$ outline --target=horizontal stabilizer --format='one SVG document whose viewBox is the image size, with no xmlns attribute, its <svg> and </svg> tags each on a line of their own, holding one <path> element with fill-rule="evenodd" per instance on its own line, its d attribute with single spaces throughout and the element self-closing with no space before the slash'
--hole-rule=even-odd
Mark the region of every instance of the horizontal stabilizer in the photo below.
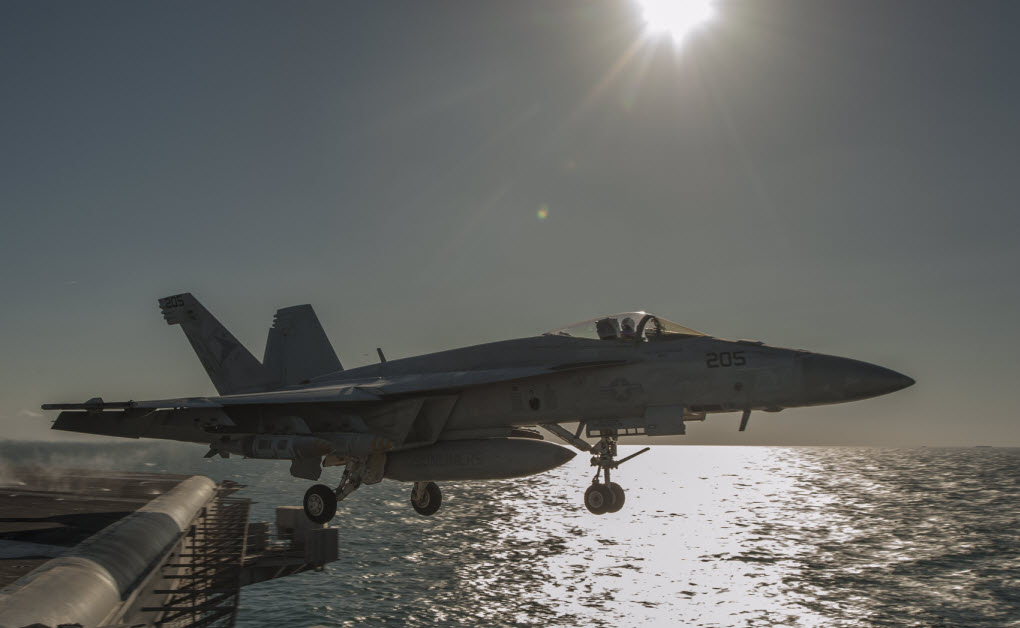
<svg viewBox="0 0 1020 628">
<path fill-rule="evenodd" d="M 278 310 L 274 318 L 274 323 L 269 332 L 263 361 L 264 367 L 283 385 L 307 383 L 315 377 L 343 370 L 341 364 L 311 305 L 299 305 Z"/>
<path fill-rule="evenodd" d="M 96 397 L 80 404 L 67 403 L 49 404 L 44 404 L 40 407 L 44 410 L 86 410 L 92 412 L 100 412 L 108 410 L 116 410 L 129 409 L 135 407 L 134 401 L 120 402 L 106 402 L 101 398 Z"/>
</svg>

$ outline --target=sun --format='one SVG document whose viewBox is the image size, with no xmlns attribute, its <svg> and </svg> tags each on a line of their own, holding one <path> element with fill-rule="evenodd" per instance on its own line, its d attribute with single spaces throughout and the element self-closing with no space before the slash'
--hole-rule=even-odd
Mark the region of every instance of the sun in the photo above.
<svg viewBox="0 0 1020 628">
<path fill-rule="evenodd" d="M 713 18 L 715 12 L 711 0 L 635 0 L 642 12 L 646 27 L 649 32 L 670 34 L 675 42 L 680 43 L 694 30 Z"/>
</svg>

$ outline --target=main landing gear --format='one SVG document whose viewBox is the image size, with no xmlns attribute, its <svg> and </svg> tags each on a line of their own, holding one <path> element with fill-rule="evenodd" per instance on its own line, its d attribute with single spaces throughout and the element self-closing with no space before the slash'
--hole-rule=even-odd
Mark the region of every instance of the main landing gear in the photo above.
<svg viewBox="0 0 1020 628">
<path fill-rule="evenodd" d="M 320 524 L 329 522 L 336 514 L 338 501 L 336 495 L 332 489 L 325 485 L 317 484 L 311 487 L 306 491 L 303 502 L 305 514 L 312 522 Z"/>
<path fill-rule="evenodd" d="M 617 453 L 617 437 L 615 433 L 606 434 L 604 431 L 599 441 L 591 450 L 592 456 L 591 465 L 597 468 L 592 484 L 586 491 L 584 497 L 584 504 L 591 513 L 599 515 L 618 512 L 623 506 L 625 502 L 625 493 L 621 486 L 611 481 L 610 470 L 615 469 L 625 462 L 649 450 L 647 447 L 618 461 L 614 460 Z M 600 482 L 600 475 L 604 475 L 604 482 Z"/>
<path fill-rule="evenodd" d="M 356 490 L 362 483 L 362 473 L 364 465 L 348 465 L 342 475 L 340 483 L 335 490 L 323 484 L 315 484 L 306 491 L 303 503 L 305 514 L 314 523 L 327 523 L 336 515 L 338 502 L 343 500 Z"/>
<path fill-rule="evenodd" d="M 335 490 L 323 484 L 316 484 L 309 488 L 305 494 L 303 503 L 305 514 L 312 522 L 320 524 L 329 522 L 336 514 L 338 502 L 342 501 L 364 483 L 373 484 L 381 479 L 381 474 L 371 472 L 370 465 L 356 461 L 348 466 L 343 473 L 340 484 Z M 424 516 L 429 516 L 437 512 L 441 505 L 442 495 L 440 488 L 433 482 L 415 482 L 412 489 L 410 501 L 415 511 Z"/>
<path fill-rule="evenodd" d="M 437 512 L 441 505 L 442 495 L 440 488 L 433 482 L 415 482 L 413 486 L 410 501 L 415 511 L 424 516 L 429 516 Z"/>
</svg>

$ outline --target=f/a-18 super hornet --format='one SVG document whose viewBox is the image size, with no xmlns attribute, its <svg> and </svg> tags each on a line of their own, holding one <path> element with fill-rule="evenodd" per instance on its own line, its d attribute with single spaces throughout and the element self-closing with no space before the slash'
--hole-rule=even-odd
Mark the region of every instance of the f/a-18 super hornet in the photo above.
<svg viewBox="0 0 1020 628">
<path fill-rule="evenodd" d="M 277 311 L 261 363 L 196 299 L 188 292 L 158 300 L 167 323 L 180 325 L 220 395 L 144 401 L 106 402 L 99 397 L 80 404 L 46 404 L 44 410 L 62 410 L 52 429 L 135 438 L 156 438 L 207 444 L 211 455 L 290 460 L 290 473 L 297 478 L 318 481 L 324 467 L 344 467 L 337 488 L 315 483 L 304 495 L 304 510 L 311 520 L 322 523 L 334 517 L 338 503 L 362 485 L 389 479 L 413 483 L 410 500 L 415 511 L 430 516 L 441 506 L 441 492 L 435 482 L 516 478 L 551 470 L 576 456 L 569 448 L 545 441 L 537 426 L 590 455 L 595 477 L 583 496 L 586 507 L 595 515 L 618 511 L 624 505 L 624 490 L 611 479 L 611 471 L 640 453 L 617 459 L 618 437 L 684 435 L 686 422 L 704 420 L 709 413 L 740 412 L 739 431 L 745 430 L 752 411 L 777 412 L 785 408 L 841 403 L 887 394 L 915 383 L 898 372 L 857 360 L 765 345 L 759 341 L 718 339 L 641 311 L 601 317 L 538 335 L 387 361 L 379 349 L 379 364 L 344 370 L 311 306 L 302 304 Z"/>
</svg>

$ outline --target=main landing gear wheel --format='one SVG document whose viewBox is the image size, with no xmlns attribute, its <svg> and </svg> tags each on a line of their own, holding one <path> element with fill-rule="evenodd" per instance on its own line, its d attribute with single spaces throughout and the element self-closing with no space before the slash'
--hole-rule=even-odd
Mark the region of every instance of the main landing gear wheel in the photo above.
<svg viewBox="0 0 1020 628">
<path fill-rule="evenodd" d="M 316 484 L 309 488 L 306 492 L 303 503 L 305 514 L 312 522 L 320 524 L 329 522 L 335 515 L 337 510 L 337 498 L 335 492 L 327 486 L 320 484 Z"/>
<path fill-rule="evenodd" d="M 412 490 L 411 499 L 411 503 L 416 512 L 424 516 L 429 516 L 435 513 L 441 507 L 442 495 L 440 488 L 433 482 L 424 483 L 416 482 Z"/>
<path fill-rule="evenodd" d="M 597 515 L 601 515 L 611 511 L 615 504 L 615 498 L 612 490 L 603 484 L 593 484 L 586 490 L 584 498 L 585 505 L 590 512 Z"/>
</svg>

